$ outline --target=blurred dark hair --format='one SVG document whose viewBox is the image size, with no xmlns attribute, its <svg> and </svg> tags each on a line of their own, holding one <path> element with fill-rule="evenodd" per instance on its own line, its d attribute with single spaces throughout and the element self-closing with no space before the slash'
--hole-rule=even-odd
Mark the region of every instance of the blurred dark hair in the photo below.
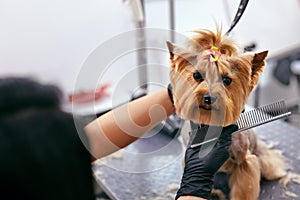
<svg viewBox="0 0 300 200">
<path fill-rule="evenodd" d="M 77 131 L 74 122 L 73 116 L 60 110 L 60 104 L 61 92 L 56 86 L 44 85 L 25 78 L 6 78 L 0 80 L 0 172 L 0 195 L 9 199 L 62 199 L 83 200 L 94 199 L 91 165 L 91 155 L 84 145 L 82 139 L 87 142 L 86 136 L 82 130 Z"/>
<path fill-rule="evenodd" d="M 28 78 L 10 77 L 5 78 L 0 78 L 0 117 L 20 111 L 24 109 L 37 108 L 59 108 L 62 96 L 61 90 L 57 87 L 53 85 L 40 84 L 38 82 Z"/>
</svg>

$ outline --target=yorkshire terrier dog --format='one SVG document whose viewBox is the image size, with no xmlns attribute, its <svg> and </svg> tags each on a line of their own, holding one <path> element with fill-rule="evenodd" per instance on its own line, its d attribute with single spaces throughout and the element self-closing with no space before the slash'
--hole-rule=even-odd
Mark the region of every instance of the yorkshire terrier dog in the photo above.
<svg viewBox="0 0 300 200">
<path fill-rule="evenodd" d="M 171 67 L 170 70 L 170 81 L 173 93 L 174 105 L 178 116 L 185 120 L 190 120 L 197 124 L 201 124 L 217 126 L 227 126 L 237 121 L 245 106 L 248 97 L 258 82 L 260 73 L 263 72 L 268 51 L 264 51 L 259 53 L 245 53 L 240 51 L 236 42 L 232 39 L 225 35 L 223 36 L 220 27 L 215 33 L 205 29 L 197 30 L 190 40 L 186 42 L 185 47 L 180 47 L 168 42 L 167 43 L 170 54 Z M 283 158 L 279 153 L 267 148 L 266 144 L 257 138 L 254 132 L 251 130 L 238 133 L 232 135 L 232 143 L 229 151 L 231 156 L 218 171 L 228 174 L 229 178 L 228 183 L 230 191 L 228 196 L 217 190 L 213 190 L 212 195 L 218 195 L 220 199 L 228 198 L 232 200 L 254 200 L 258 198 L 260 189 L 260 183 L 261 177 L 270 180 L 278 179 L 286 174 Z"/>
</svg>

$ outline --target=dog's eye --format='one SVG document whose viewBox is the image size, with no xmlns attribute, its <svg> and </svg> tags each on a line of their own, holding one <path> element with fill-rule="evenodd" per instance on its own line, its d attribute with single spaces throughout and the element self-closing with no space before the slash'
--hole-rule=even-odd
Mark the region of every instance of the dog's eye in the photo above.
<svg viewBox="0 0 300 200">
<path fill-rule="evenodd" d="M 193 73 L 193 77 L 195 81 L 196 80 L 198 82 L 202 82 L 204 79 L 201 73 L 200 72 L 197 72 Z"/>
<path fill-rule="evenodd" d="M 224 84 L 224 85 L 229 86 L 231 84 L 232 80 L 231 78 L 227 77 L 223 77 L 222 80 Z"/>
</svg>

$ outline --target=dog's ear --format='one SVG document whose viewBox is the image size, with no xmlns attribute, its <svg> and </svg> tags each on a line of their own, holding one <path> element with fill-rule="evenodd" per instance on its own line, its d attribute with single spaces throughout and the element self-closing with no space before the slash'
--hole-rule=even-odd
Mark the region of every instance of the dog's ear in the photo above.
<svg viewBox="0 0 300 200">
<path fill-rule="evenodd" d="M 171 61 L 172 59 L 173 61 L 174 54 L 175 46 L 172 42 L 168 41 L 166 42 L 169 52 Z"/>
<path fill-rule="evenodd" d="M 171 68 L 177 69 L 175 70 L 181 71 L 185 66 L 190 65 L 195 65 L 195 64 L 197 61 L 197 55 L 196 55 L 185 49 L 174 44 L 169 41 L 166 42 L 169 51 L 171 63 Z M 176 61 L 179 64 L 177 65 L 176 66 Z"/>
<path fill-rule="evenodd" d="M 188 54 L 190 53 L 183 48 L 176 45 L 169 41 L 166 42 L 170 55 L 170 59 L 173 60 L 174 56 L 175 55 L 179 55 L 185 57 L 186 55 L 190 55 Z"/>
<path fill-rule="evenodd" d="M 265 64 L 265 60 L 268 54 L 268 51 L 264 51 L 259 53 L 254 54 L 254 56 L 252 62 L 252 74 L 257 73 L 263 72 L 262 71 Z"/>
<path fill-rule="evenodd" d="M 262 51 L 264 52 L 256 53 L 255 53 L 251 62 L 252 66 L 252 87 L 254 87 L 258 82 L 258 78 L 260 73 L 263 72 L 264 68 L 264 67 L 266 63 L 265 61 L 268 54 L 268 51 Z"/>
</svg>

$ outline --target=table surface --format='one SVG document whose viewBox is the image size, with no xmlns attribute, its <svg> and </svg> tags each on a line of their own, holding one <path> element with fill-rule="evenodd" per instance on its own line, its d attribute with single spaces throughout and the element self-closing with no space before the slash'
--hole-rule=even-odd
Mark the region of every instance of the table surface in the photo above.
<svg viewBox="0 0 300 200">
<path fill-rule="evenodd" d="M 122 200 L 157 200 L 161 199 L 163 200 L 174 199 L 175 194 L 179 186 L 182 173 L 182 164 L 184 149 L 179 137 L 172 138 L 153 129 L 143 137 L 139 139 L 127 147 L 105 158 L 97 160 L 93 165 L 93 169 L 97 183 L 111 199 Z M 269 144 L 276 144 L 274 148 L 280 150 L 285 157 L 288 164 L 289 170 L 295 173 L 300 173 L 300 130 L 297 128 L 281 120 L 278 120 L 273 122 L 254 128 L 258 136 Z M 280 185 L 278 181 L 262 181 L 261 185 L 260 200 L 273 199 L 285 199 L 289 200 L 296 199 L 300 199 L 300 184 L 292 182 L 286 190 Z M 285 191 L 291 192 L 299 195 L 299 197 L 295 197 L 285 196 Z"/>
</svg>

